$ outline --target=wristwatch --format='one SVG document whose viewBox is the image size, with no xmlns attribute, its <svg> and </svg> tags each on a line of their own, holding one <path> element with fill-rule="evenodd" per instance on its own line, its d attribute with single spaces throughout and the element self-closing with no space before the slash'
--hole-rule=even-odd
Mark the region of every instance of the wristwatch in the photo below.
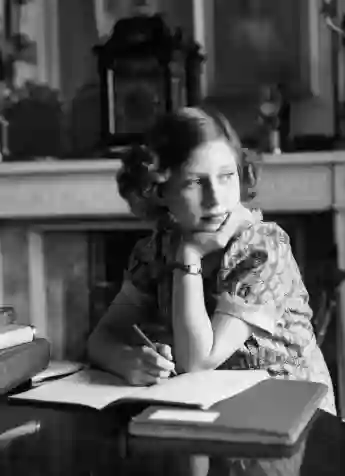
<svg viewBox="0 0 345 476">
<path fill-rule="evenodd" d="M 177 269 L 187 274 L 196 275 L 202 274 L 202 269 L 200 265 L 196 264 L 184 264 L 179 262 L 175 262 L 172 264 L 172 268 L 173 270 Z"/>
</svg>

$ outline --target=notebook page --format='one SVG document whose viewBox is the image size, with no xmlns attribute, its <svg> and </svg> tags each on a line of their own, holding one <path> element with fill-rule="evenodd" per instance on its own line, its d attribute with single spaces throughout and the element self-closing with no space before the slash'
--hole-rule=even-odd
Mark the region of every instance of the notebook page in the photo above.
<svg viewBox="0 0 345 476">
<path fill-rule="evenodd" d="M 143 400 L 151 402 L 162 402 L 195 406 L 206 409 L 215 403 L 238 393 L 269 377 L 267 371 L 257 370 L 222 371 L 210 370 L 180 375 L 157 385 L 149 387 L 135 387 L 124 384 L 122 379 L 108 373 L 91 369 L 85 369 L 69 376 L 50 382 L 46 382 L 20 394 L 10 395 L 11 399 L 33 400 L 56 403 L 65 403 L 85 405 L 97 409 L 101 409 L 114 402 L 122 400 Z"/>
<path fill-rule="evenodd" d="M 229 398 L 251 387 L 261 381 L 270 377 L 266 370 L 208 370 L 198 372 L 180 375 L 170 379 L 163 383 L 135 392 L 132 396 L 138 399 L 143 399 L 154 402 L 162 402 L 189 405 L 207 409 L 214 404 L 224 399 Z"/>
<path fill-rule="evenodd" d="M 136 387 L 125 385 L 122 379 L 108 373 L 91 369 L 86 369 L 66 377 L 53 381 L 44 383 L 27 391 L 18 394 L 12 395 L 8 398 L 18 400 L 26 400 L 41 401 L 55 403 L 67 403 L 83 405 L 97 409 L 101 409 L 113 402 L 129 397 L 134 391 L 144 387 Z"/>
</svg>

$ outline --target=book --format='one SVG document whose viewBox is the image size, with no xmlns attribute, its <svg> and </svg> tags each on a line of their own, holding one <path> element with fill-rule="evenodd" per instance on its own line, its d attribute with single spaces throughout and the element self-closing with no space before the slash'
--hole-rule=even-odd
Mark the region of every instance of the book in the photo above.
<svg viewBox="0 0 345 476">
<path fill-rule="evenodd" d="M 0 350 L 6 349 L 12 347 L 25 343 L 32 342 L 35 336 L 35 328 L 30 325 L 22 325 L 12 323 L 14 324 L 8 324 L 0 327 Z"/>
<path fill-rule="evenodd" d="M 140 436 L 167 439 L 181 439 L 215 441 L 231 443 L 294 445 L 314 414 L 328 390 L 325 384 L 306 381 L 276 379 L 272 378 L 259 382 L 242 393 L 222 401 L 212 406 L 206 411 L 176 408 L 168 408 L 154 405 L 147 408 L 132 419 L 129 425 L 129 434 L 133 436 Z"/>
<path fill-rule="evenodd" d="M 42 383 L 26 391 L 11 396 L 8 398 L 19 400 L 74 404 L 85 406 L 100 410 L 116 403 L 125 402 L 137 402 L 159 403 L 196 408 L 206 409 L 215 403 L 244 391 L 262 380 L 271 378 L 265 370 L 209 370 L 175 376 L 152 386 L 138 387 L 127 385 L 123 379 L 102 371 L 88 368 L 54 381 Z"/>
<path fill-rule="evenodd" d="M 30 342 L 6 349 L 0 350 L 0 394 L 5 394 L 22 384 L 28 381 L 37 373 L 43 370 L 49 364 L 50 352 L 50 344 L 45 338 L 37 338 Z"/>
<path fill-rule="evenodd" d="M 50 360 L 49 364 L 45 369 L 33 376 L 32 380 L 33 384 L 37 384 L 46 381 L 52 380 L 69 375 L 75 373 L 86 366 L 81 362 L 65 360 Z"/>
</svg>

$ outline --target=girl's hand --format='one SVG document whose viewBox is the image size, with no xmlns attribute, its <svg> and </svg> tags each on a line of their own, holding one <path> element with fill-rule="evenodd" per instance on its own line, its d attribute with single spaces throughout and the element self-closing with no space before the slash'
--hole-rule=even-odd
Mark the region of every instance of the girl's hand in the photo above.
<svg viewBox="0 0 345 476">
<path fill-rule="evenodd" d="M 131 358 L 126 375 L 126 380 L 132 385 L 148 385 L 158 383 L 163 379 L 167 379 L 175 368 L 175 366 L 172 360 L 172 355 L 170 346 L 163 344 L 156 344 L 159 354 L 149 347 L 145 346 L 141 347 L 133 347 L 131 351 Z"/>
<path fill-rule="evenodd" d="M 250 211 L 242 206 L 240 206 L 229 215 L 218 229 L 216 232 L 198 232 L 194 233 L 185 239 L 181 247 L 187 247 L 194 251 L 201 258 L 208 254 L 216 251 L 220 249 L 224 249 L 233 235 L 234 235 L 240 225 L 247 220 L 252 220 L 252 216 Z"/>
</svg>

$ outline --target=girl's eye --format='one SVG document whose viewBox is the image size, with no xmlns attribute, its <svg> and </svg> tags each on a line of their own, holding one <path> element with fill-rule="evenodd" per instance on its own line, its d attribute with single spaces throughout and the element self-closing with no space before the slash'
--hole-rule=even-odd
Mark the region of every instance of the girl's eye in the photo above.
<svg viewBox="0 0 345 476">
<path fill-rule="evenodd" d="M 220 181 L 223 182 L 227 182 L 231 180 L 233 178 L 234 174 L 233 172 L 228 172 L 230 173 L 222 174 L 220 177 Z"/>
<path fill-rule="evenodd" d="M 193 179 L 187 179 L 184 183 L 185 188 L 190 188 L 201 184 L 201 179 L 197 178 Z"/>
</svg>

